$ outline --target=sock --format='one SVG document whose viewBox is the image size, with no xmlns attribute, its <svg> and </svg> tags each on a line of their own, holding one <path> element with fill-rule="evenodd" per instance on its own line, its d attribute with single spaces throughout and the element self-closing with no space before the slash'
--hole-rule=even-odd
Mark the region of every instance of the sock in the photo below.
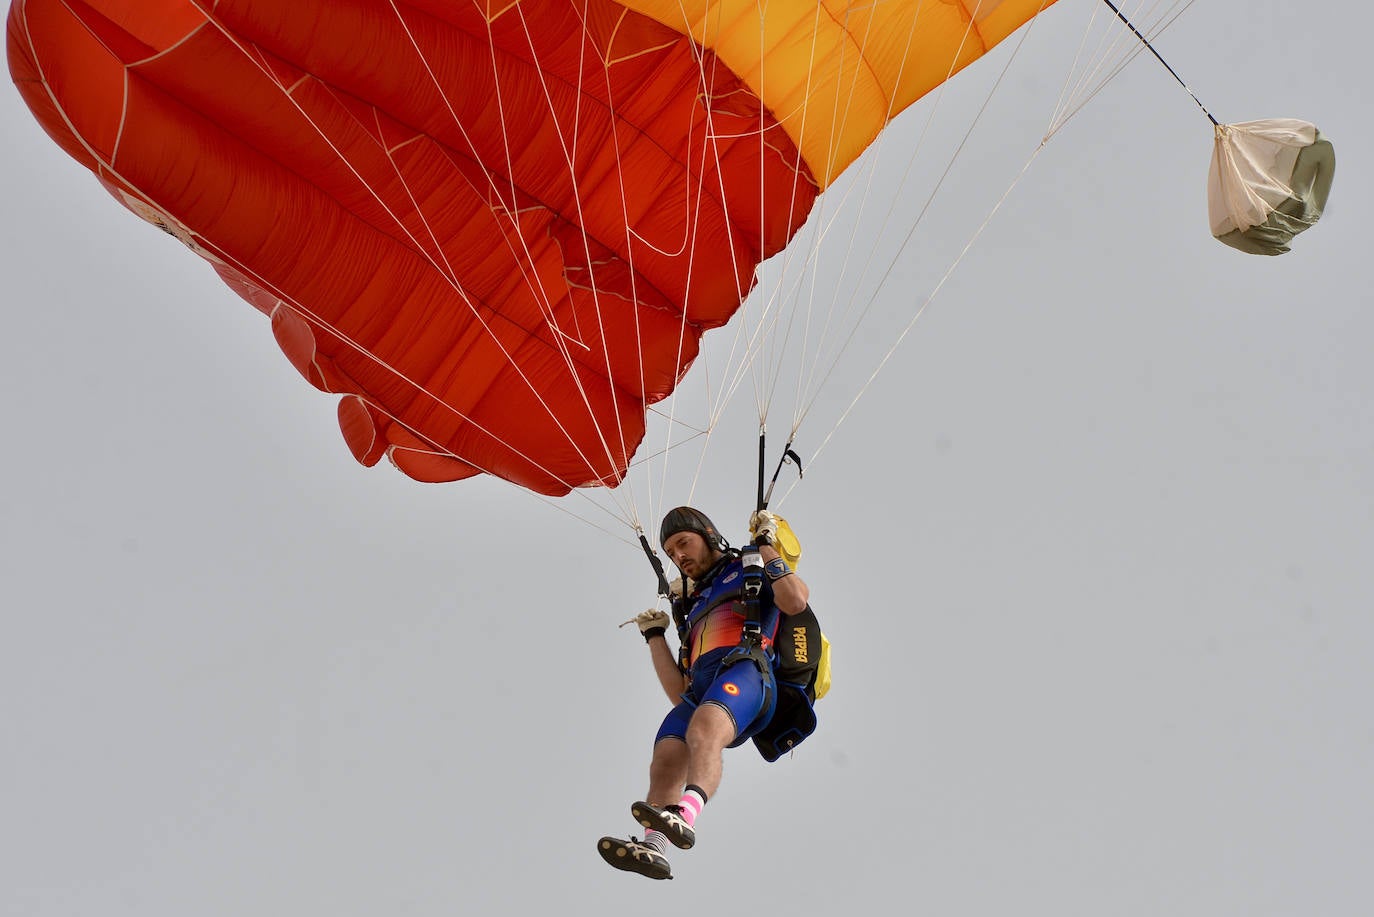
<svg viewBox="0 0 1374 917">
<path fill-rule="evenodd" d="M 694 827 L 695 822 L 706 802 L 706 794 L 697 785 L 688 785 L 681 800 L 678 804 L 680 817 L 690 826 Z"/>
<path fill-rule="evenodd" d="M 646 833 L 643 842 L 644 845 L 651 848 L 661 855 L 666 855 L 668 851 L 669 843 L 667 836 L 656 830 L 650 828 Z"/>
</svg>

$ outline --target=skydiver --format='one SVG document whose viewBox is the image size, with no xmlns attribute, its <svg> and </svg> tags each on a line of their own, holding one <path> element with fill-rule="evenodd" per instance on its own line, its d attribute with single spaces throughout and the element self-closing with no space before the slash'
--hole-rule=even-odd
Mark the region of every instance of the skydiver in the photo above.
<svg viewBox="0 0 1374 917">
<path fill-rule="evenodd" d="M 721 780 L 723 749 L 740 744 L 766 725 L 773 711 L 766 695 L 764 670 L 750 658 L 727 659 L 740 645 L 746 619 L 745 578 L 739 550 L 732 549 L 710 520 L 698 510 L 685 506 L 672 509 L 661 522 L 659 543 L 682 575 L 674 585 L 672 603 L 682 647 L 676 659 L 665 638 L 671 616 L 660 609 L 650 609 L 633 618 L 648 646 L 655 674 L 673 706 L 660 726 L 653 747 L 647 796 L 631 806 L 632 816 L 647 830 L 643 839 L 602 837 L 597 848 L 609 865 L 656 879 L 672 879 L 667 853 L 669 844 L 687 850 L 695 844 L 695 824 L 706 802 L 715 795 Z M 751 536 L 765 566 L 758 607 L 765 647 L 772 644 L 781 615 L 796 615 L 808 609 L 809 588 L 776 549 L 778 518 L 765 510 L 749 517 Z"/>
</svg>

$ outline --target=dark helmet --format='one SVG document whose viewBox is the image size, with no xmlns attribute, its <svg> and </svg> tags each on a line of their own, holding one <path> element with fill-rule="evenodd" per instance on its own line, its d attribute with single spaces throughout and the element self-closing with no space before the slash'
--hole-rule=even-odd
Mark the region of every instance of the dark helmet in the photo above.
<svg viewBox="0 0 1374 917">
<path fill-rule="evenodd" d="M 686 506 L 680 506 L 669 511 L 662 520 L 659 541 L 660 547 L 673 535 L 683 531 L 690 531 L 699 534 L 706 542 L 709 547 L 720 552 L 728 549 L 728 543 L 707 516 L 694 508 Z"/>
</svg>

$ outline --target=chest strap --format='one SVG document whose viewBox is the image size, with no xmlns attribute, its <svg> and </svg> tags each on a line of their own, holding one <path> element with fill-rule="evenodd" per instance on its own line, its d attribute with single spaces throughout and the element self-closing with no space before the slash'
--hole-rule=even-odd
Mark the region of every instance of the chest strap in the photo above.
<svg viewBox="0 0 1374 917">
<path fill-rule="evenodd" d="M 722 669 L 741 661 L 748 660 L 758 668 L 762 678 L 764 689 L 764 710 L 772 712 L 776 696 L 776 682 L 774 677 L 772 656 L 764 644 L 760 597 L 764 580 L 764 566 L 757 547 L 750 545 L 742 549 L 740 560 L 743 568 L 743 601 L 745 617 L 739 645 L 726 654 L 721 663 Z"/>
</svg>

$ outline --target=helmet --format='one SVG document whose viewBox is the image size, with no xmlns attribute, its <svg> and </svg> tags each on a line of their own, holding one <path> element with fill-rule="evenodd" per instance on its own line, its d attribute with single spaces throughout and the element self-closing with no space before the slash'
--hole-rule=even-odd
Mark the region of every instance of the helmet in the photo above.
<svg viewBox="0 0 1374 917">
<path fill-rule="evenodd" d="M 722 551 L 728 549 L 728 543 L 705 514 L 691 507 L 681 506 L 669 511 L 661 521 L 659 543 L 661 547 L 673 535 L 683 531 L 690 531 L 699 534 L 713 550 Z"/>
</svg>

